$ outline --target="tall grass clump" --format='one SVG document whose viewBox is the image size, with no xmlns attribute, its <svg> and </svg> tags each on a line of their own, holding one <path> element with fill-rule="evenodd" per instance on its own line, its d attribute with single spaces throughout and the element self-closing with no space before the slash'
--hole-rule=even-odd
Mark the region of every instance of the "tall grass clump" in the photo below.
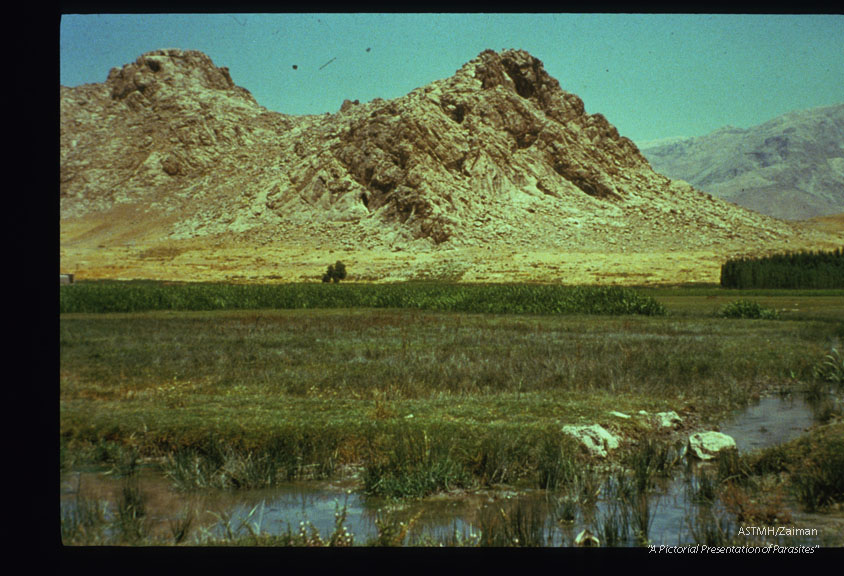
<svg viewBox="0 0 844 576">
<path fill-rule="evenodd" d="M 124 482 L 120 497 L 117 503 L 117 515 L 116 520 L 117 540 L 131 544 L 143 541 L 149 531 L 146 510 L 146 496 L 141 492 L 138 480 L 135 474 L 131 474 Z"/>
<path fill-rule="evenodd" d="M 169 521 L 169 526 L 171 534 L 173 538 L 173 543 L 177 545 L 185 542 L 195 521 L 197 516 L 196 511 L 191 507 L 189 507 L 183 511 L 179 517 Z"/>
<path fill-rule="evenodd" d="M 636 538 L 636 542 L 640 545 L 648 545 L 650 530 L 656 514 L 651 505 L 658 506 L 658 500 L 654 495 L 654 479 L 657 474 L 666 472 L 668 468 L 667 450 L 654 442 L 649 441 L 628 457 L 628 465 L 631 471 L 630 477 L 623 476 L 619 478 L 619 486 L 617 491 L 630 510 L 630 523 Z"/>
<path fill-rule="evenodd" d="M 273 487 L 283 482 L 298 479 L 316 479 L 330 477 L 334 472 L 333 443 L 331 438 L 321 442 L 319 438 L 311 438 L 308 431 L 297 431 L 268 440 L 260 449 L 250 449 L 212 437 L 197 445 L 177 448 L 166 453 L 162 464 L 165 474 L 179 489 L 188 491 L 209 488 L 232 489 L 252 489 Z"/>
<path fill-rule="evenodd" d="M 630 483 L 623 475 L 611 475 L 605 480 L 603 488 L 605 506 L 596 521 L 597 525 L 597 533 L 604 547 L 616 547 L 624 545 L 629 541 L 631 530 L 631 508 L 628 504 L 630 497 Z"/>
<path fill-rule="evenodd" d="M 718 482 L 715 474 L 707 471 L 707 469 L 702 467 L 697 472 L 693 472 L 690 477 L 686 486 L 686 497 L 688 501 L 700 505 L 710 505 L 714 503 L 717 497 L 718 491 Z"/>
<path fill-rule="evenodd" d="M 762 307 L 758 302 L 743 299 L 729 303 L 720 310 L 719 316 L 726 318 L 757 319 L 776 319 L 780 317 L 776 310 Z"/>
<path fill-rule="evenodd" d="M 724 484 L 731 483 L 736 485 L 745 486 L 751 481 L 753 474 L 749 458 L 743 456 L 733 449 L 720 455 L 717 461 L 717 480 L 719 484 Z"/>
<path fill-rule="evenodd" d="M 538 462 L 541 458 L 534 449 L 538 442 L 537 433 L 526 430 L 516 431 L 510 427 L 492 426 L 482 432 L 474 430 L 471 437 L 467 433 L 460 443 L 459 456 L 465 467 L 480 485 L 491 486 L 498 484 L 513 483 L 544 465 Z"/>
<path fill-rule="evenodd" d="M 473 480 L 471 475 L 453 453 L 452 444 L 449 440 L 439 435 L 429 438 L 428 431 L 409 428 L 397 429 L 383 452 L 373 453 L 365 467 L 363 477 L 364 490 L 366 494 L 397 499 L 408 498 L 419 498 L 431 494 L 470 486 Z"/>
<path fill-rule="evenodd" d="M 844 442 L 841 435 L 844 431 L 844 427 L 839 423 L 827 429 L 827 433 L 817 438 L 807 440 L 802 447 L 809 453 L 795 466 L 791 476 L 791 483 L 794 495 L 807 511 L 814 511 L 839 502 L 844 502 Z"/>
<path fill-rule="evenodd" d="M 569 444 L 562 444 L 558 439 L 551 436 L 547 436 L 542 439 L 540 446 L 540 456 L 538 460 L 537 471 L 539 488 L 554 491 L 567 487 L 575 481 L 577 474 L 577 466 Z"/>
<path fill-rule="evenodd" d="M 649 491 L 652 487 L 655 475 L 667 476 L 677 460 L 673 456 L 671 448 L 668 444 L 651 439 L 647 439 L 638 448 L 627 455 L 625 459 L 626 464 L 631 471 L 635 484 L 636 492 L 643 493 Z"/>
<path fill-rule="evenodd" d="M 377 535 L 366 542 L 371 546 L 390 547 L 399 547 L 405 545 L 409 532 L 418 518 L 419 514 L 407 521 L 401 520 L 395 515 L 378 510 L 374 521 L 377 529 Z"/>
<path fill-rule="evenodd" d="M 503 507 L 495 506 L 489 506 L 482 509 L 478 515 L 478 523 L 480 534 L 479 545 L 483 547 L 540 547 L 546 544 L 546 522 L 548 515 L 541 501 L 533 499 L 517 499 L 508 506 Z"/>
<path fill-rule="evenodd" d="M 804 396 L 806 401 L 812 409 L 815 421 L 819 423 L 827 423 L 842 415 L 842 404 L 839 396 L 844 390 L 844 362 L 837 349 L 833 348 L 830 353 L 812 367 L 812 377 L 805 383 Z"/>
<path fill-rule="evenodd" d="M 844 359 L 839 353 L 837 349 L 833 348 L 813 369 L 813 374 L 817 380 L 831 385 L 835 387 L 840 391 L 844 391 Z"/>
<path fill-rule="evenodd" d="M 709 546 L 725 546 L 731 544 L 737 529 L 726 515 L 721 514 L 710 506 L 703 506 L 695 508 L 695 513 L 687 518 L 687 526 L 693 543 L 702 544 Z"/>
</svg>

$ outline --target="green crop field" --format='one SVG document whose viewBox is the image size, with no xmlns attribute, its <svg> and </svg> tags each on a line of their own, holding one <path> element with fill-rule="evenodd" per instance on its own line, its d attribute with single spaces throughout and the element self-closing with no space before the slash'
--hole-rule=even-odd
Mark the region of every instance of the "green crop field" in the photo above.
<svg viewBox="0 0 844 576">
<path fill-rule="evenodd" d="M 397 308 L 479 313 L 586 314 L 634 314 L 655 315 L 664 314 L 664 309 L 653 299 L 624 287 L 572 287 L 553 285 L 498 284 L 488 285 L 430 283 L 321 285 L 317 284 L 290 284 L 266 285 L 197 283 L 193 284 L 143 282 L 95 282 L 63 287 L 60 292 L 60 312 L 136 312 L 154 310 L 180 310 L 185 311 L 251 309 Z"/>
</svg>

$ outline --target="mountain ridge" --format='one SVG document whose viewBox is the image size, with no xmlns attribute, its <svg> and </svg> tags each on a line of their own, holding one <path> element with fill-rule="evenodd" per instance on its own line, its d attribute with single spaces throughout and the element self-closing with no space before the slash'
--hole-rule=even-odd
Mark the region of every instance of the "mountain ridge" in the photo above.
<svg viewBox="0 0 844 576">
<path fill-rule="evenodd" d="M 750 128 L 725 127 L 706 135 L 642 149 L 654 168 L 670 176 L 687 180 L 693 185 L 714 195 L 771 216 L 793 220 L 798 220 L 844 212 L 844 103 L 835 105 L 792 111 Z"/>
<path fill-rule="evenodd" d="M 633 253 L 711 251 L 713 258 L 743 250 L 829 241 L 780 221 L 739 208 L 656 173 L 632 141 L 620 135 L 602 114 L 586 114 L 583 102 L 546 73 L 541 61 L 523 50 L 484 51 L 449 77 L 420 87 L 397 99 L 347 102 L 334 114 L 294 116 L 268 111 L 201 52 L 166 49 L 146 53 L 132 63 L 111 70 L 105 83 L 61 89 L 61 159 L 60 184 L 62 265 L 100 278 L 123 274 L 147 276 L 231 277 L 216 257 L 224 245 L 266 273 L 255 277 L 314 278 L 296 267 L 255 263 L 265 254 L 296 252 L 301 264 L 335 251 L 361 255 L 372 279 L 420 275 L 448 255 L 445 267 L 463 270 L 461 278 L 557 278 L 559 265 L 539 274 L 521 269 L 492 273 L 491 269 L 512 267 L 513 253 Z"/>
</svg>

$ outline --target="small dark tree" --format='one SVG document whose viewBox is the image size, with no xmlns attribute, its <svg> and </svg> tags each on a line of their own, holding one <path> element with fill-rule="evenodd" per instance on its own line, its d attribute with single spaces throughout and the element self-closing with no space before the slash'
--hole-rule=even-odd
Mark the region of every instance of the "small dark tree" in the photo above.
<svg viewBox="0 0 844 576">
<path fill-rule="evenodd" d="M 326 284 L 331 282 L 338 283 L 347 277 L 346 266 L 339 260 L 333 265 L 329 265 L 325 274 L 323 275 L 322 280 Z"/>
<path fill-rule="evenodd" d="M 338 260 L 334 266 L 335 277 L 335 282 L 346 279 L 347 275 L 345 264 Z"/>
</svg>

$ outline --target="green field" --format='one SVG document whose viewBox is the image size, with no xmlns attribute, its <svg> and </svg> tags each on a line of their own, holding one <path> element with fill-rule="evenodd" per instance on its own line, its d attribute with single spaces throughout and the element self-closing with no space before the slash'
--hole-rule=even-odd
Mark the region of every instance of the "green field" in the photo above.
<svg viewBox="0 0 844 576">
<path fill-rule="evenodd" d="M 429 285 L 415 293 L 406 287 L 392 289 L 405 296 L 406 307 L 366 307 L 350 304 L 281 309 L 61 313 L 60 318 L 60 451 L 63 469 L 92 464 L 118 464 L 128 458 L 148 458 L 186 489 L 217 486 L 229 488 L 265 486 L 290 479 L 334 478 L 359 469 L 362 488 L 373 494 L 414 498 L 449 488 L 506 485 L 548 487 L 566 461 L 583 461 L 584 455 L 559 430 L 562 425 L 598 423 L 631 440 L 650 434 L 636 419 L 622 420 L 610 414 L 675 410 L 689 427 L 712 425 L 765 391 L 798 392 L 810 388 L 825 357 L 844 340 L 844 292 L 727 291 L 716 288 L 641 289 L 608 296 L 606 292 L 563 292 L 474 287 L 472 295 L 488 312 L 436 308 L 429 302 L 468 302 L 469 288 L 446 288 L 436 299 Z M 780 312 L 776 321 L 719 318 L 722 306 L 739 298 L 755 300 Z M 501 311 L 507 294 L 521 294 L 519 313 Z M 306 288 L 327 291 L 365 292 L 365 287 L 322 285 Z M 639 313 L 603 305 L 606 301 L 637 303 Z M 559 305 L 575 294 L 588 313 Z M 84 284 L 62 287 L 63 311 L 72 293 Z M 556 302 L 537 314 L 528 302 Z M 115 286 L 109 286 L 110 302 L 119 302 Z"/>
<path fill-rule="evenodd" d="M 574 313 L 608 315 L 628 314 L 661 315 L 665 310 L 653 299 L 625 287 L 580 287 L 533 284 L 496 284 L 490 285 L 443 283 L 354 284 L 331 285 L 311 284 L 275 284 L 161 283 L 145 281 L 119 282 L 103 281 L 67 286 L 60 291 L 60 313 L 91 312 L 133 312 L 157 310 L 200 311 L 206 310 L 384 308 L 414 309 L 473 313 L 560 314 Z"/>
</svg>

